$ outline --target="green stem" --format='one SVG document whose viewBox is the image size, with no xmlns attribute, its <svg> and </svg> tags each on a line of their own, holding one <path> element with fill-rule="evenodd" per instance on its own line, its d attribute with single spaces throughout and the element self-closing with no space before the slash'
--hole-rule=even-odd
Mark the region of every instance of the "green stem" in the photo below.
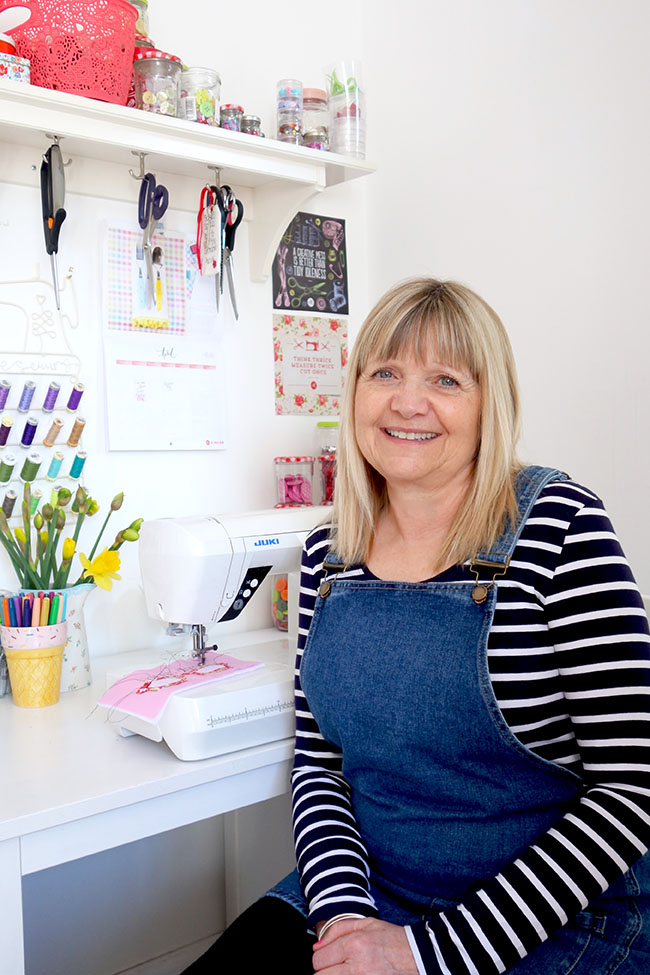
<svg viewBox="0 0 650 975">
<path fill-rule="evenodd" d="M 102 526 L 96 539 L 92 549 L 89 556 L 89 561 L 93 562 L 92 561 L 100 540 L 102 536 L 110 518 L 113 512 L 113 508 L 110 508 Z"/>
</svg>

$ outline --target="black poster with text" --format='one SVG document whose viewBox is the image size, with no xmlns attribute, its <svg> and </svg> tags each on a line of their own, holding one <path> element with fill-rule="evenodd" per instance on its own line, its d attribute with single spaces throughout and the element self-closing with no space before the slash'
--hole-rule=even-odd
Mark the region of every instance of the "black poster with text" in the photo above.
<svg viewBox="0 0 650 975">
<path fill-rule="evenodd" d="M 348 315 L 349 311 L 348 299 L 345 220 L 299 212 L 290 223 L 278 247 L 273 263 L 273 308 L 324 314 Z"/>
</svg>

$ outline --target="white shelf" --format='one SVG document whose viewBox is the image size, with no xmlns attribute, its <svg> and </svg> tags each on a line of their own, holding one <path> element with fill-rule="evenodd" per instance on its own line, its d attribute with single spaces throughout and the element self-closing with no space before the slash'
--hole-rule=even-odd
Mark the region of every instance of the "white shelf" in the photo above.
<svg viewBox="0 0 650 975">
<path fill-rule="evenodd" d="M 46 145 L 45 135 L 65 138 L 62 147 L 67 156 L 118 163 L 128 168 L 138 168 L 131 151 L 147 153 L 146 169 L 205 180 L 207 166 L 220 167 L 222 182 L 250 188 L 254 203 L 254 221 L 251 226 L 251 279 L 263 280 L 268 276 L 276 247 L 288 222 L 305 201 L 326 187 L 370 174 L 376 169 L 366 161 L 291 145 L 172 118 L 15 82 L 3 81 L 0 85 L 0 142 L 42 148 Z"/>
</svg>

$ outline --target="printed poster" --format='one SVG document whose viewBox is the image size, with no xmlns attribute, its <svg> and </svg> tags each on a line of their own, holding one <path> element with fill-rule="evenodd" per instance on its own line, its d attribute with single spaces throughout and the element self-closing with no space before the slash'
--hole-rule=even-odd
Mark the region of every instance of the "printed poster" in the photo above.
<svg viewBox="0 0 650 975">
<path fill-rule="evenodd" d="M 345 226 L 345 220 L 299 212 L 288 226 L 277 249 L 272 268 L 273 308 L 319 314 L 349 315 Z"/>
<path fill-rule="evenodd" d="M 181 232 L 154 231 L 156 291 L 149 300 L 142 274 L 141 232 L 132 227 L 107 226 L 105 244 L 105 273 L 104 350 L 109 450 L 161 450 L 216 449 L 225 448 L 225 418 L 224 385 L 220 380 L 221 334 L 217 313 L 214 278 L 201 278 L 192 248 Z"/>
<path fill-rule="evenodd" d="M 274 314 L 273 319 L 273 336 L 275 379 L 275 414 L 291 414 L 325 416 L 339 414 L 348 353 L 346 320 L 341 318 L 283 314 Z"/>
</svg>

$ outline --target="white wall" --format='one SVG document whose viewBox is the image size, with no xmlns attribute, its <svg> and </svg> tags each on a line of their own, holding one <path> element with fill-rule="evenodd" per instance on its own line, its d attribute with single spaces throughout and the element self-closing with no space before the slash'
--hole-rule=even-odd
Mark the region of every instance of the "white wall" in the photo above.
<svg viewBox="0 0 650 975">
<path fill-rule="evenodd" d="M 645 515 L 650 494 L 650 456 L 647 448 L 649 331 L 647 303 L 650 135 L 646 122 L 650 69 L 647 50 L 650 10 L 644 0 L 462 0 L 424 5 L 416 0 L 402 0 L 397 11 L 385 2 L 366 4 L 366 48 L 369 67 L 371 153 L 380 165 L 369 185 L 368 225 L 371 233 L 370 292 L 373 300 L 395 279 L 426 272 L 459 279 L 482 294 L 504 319 L 516 351 L 524 405 L 523 458 L 564 469 L 599 493 L 608 506 L 643 591 L 650 593 L 650 525 Z"/>
<path fill-rule="evenodd" d="M 273 135 L 274 84 L 279 76 L 294 75 L 318 84 L 321 66 L 343 54 L 364 58 L 369 119 L 369 156 L 378 166 L 377 175 L 322 194 L 310 209 L 348 219 L 353 330 L 372 301 L 398 278 L 424 272 L 461 279 L 485 296 L 502 316 L 515 344 L 524 399 L 525 431 L 522 453 L 528 460 L 560 466 L 598 491 L 607 501 L 643 590 L 650 593 L 650 531 L 645 515 L 650 475 L 645 429 L 648 406 L 646 301 L 649 149 L 646 98 L 650 70 L 646 53 L 650 11 L 643 0 L 458 0 L 445 4 L 354 0 L 334 16 L 309 4 L 289 14 L 256 0 L 241 0 L 219 30 L 208 29 L 208 8 L 197 0 L 187 0 L 182 11 L 169 0 L 151 4 L 151 33 L 158 44 L 192 63 L 215 66 L 223 76 L 223 97 L 261 115 L 267 135 Z M 96 388 L 88 397 L 88 485 L 126 489 L 128 517 L 272 505 L 271 459 L 276 452 L 312 449 L 313 422 L 272 415 L 269 284 L 241 288 L 242 321 L 227 326 L 225 380 L 230 384 L 232 447 L 224 454 L 107 454 L 103 437 L 98 307 L 86 307 L 79 352 L 96 374 Z M 127 552 L 124 580 L 110 597 L 98 593 L 90 605 L 89 631 L 96 653 L 165 642 L 161 630 L 144 619 L 134 550 Z M 80 199 L 77 218 L 73 196 L 61 247 L 77 247 L 76 261 L 93 263 L 83 244 L 102 216 L 101 201 Z M 128 891 L 101 890 L 91 871 L 83 875 L 90 915 L 104 914 L 112 896 L 129 897 Z M 221 909 L 213 888 L 219 853 L 196 872 L 196 889 L 214 905 L 215 931 Z M 152 943 L 129 932 L 144 958 Z M 169 840 L 170 862 L 183 855 Z M 74 870 L 56 882 L 74 885 Z M 240 409 L 242 386 L 250 396 Z M 195 929 L 187 917 L 187 941 Z M 244 254 L 245 231 L 237 246 Z M 149 871 L 144 855 L 139 870 Z"/>
</svg>

